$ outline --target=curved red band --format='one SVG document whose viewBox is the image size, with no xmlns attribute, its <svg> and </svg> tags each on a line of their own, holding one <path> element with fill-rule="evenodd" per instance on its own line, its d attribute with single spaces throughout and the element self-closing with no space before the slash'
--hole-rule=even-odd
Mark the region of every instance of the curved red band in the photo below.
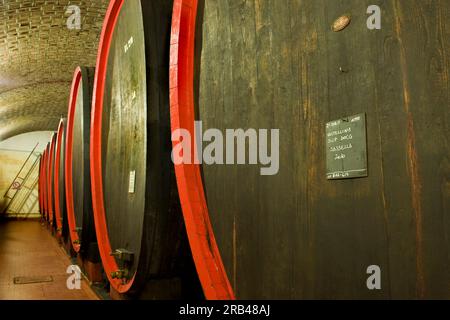
<svg viewBox="0 0 450 320">
<path fill-rule="evenodd" d="M 190 245 L 197 270 L 206 298 L 214 300 L 221 299 L 234 299 L 235 297 L 224 267 L 214 235 L 211 224 L 202 181 L 199 166 L 192 164 L 182 164 L 175 167 L 179 194 Z M 170 58 L 170 101 L 171 123 L 172 132 L 178 129 L 184 129 L 190 131 L 191 137 L 195 137 L 194 128 L 195 115 L 193 86 L 194 74 L 194 59 L 196 19 L 198 0 L 175 0 L 174 4 L 172 26 Z"/>
<path fill-rule="evenodd" d="M 56 142 L 55 152 L 54 169 L 54 201 L 55 205 L 54 211 L 56 222 L 57 233 L 60 237 L 62 234 L 62 224 L 63 218 L 60 205 L 61 205 L 60 200 L 60 191 L 59 193 L 60 188 L 59 183 L 60 185 L 60 165 L 61 155 L 64 150 L 62 150 L 63 146 L 62 141 L 64 134 L 64 122 L 61 118 L 58 129 L 57 133 Z"/>
<path fill-rule="evenodd" d="M 40 207 L 41 219 L 45 219 L 45 215 L 46 211 L 45 206 L 45 179 L 46 175 L 45 171 L 46 159 L 46 149 L 44 149 L 44 150 L 41 157 L 41 164 L 39 181 L 40 193 Z"/>
<path fill-rule="evenodd" d="M 43 208 L 43 200 L 42 202 L 43 196 L 42 178 L 43 176 L 43 164 L 44 154 L 41 154 L 39 168 L 39 180 L 38 185 L 39 203 L 39 211 L 42 218 Z"/>
<path fill-rule="evenodd" d="M 90 166 L 91 178 L 92 198 L 95 226 L 101 259 L 107 276 L 114 289 L 120 293 L 125 293 L 129 291 L 134 281 L 134 277 L 125 284 L 119 279 L 113 279 L 111 274 L 119 270 L 115 259 L 110 253 L 112 252 L 107 227 L 104 203 L 102 172 L 102 128 L 103 98 L 104 94 L 108 60 L 111 43 L 118 17 L 123 4 L 124 0 L 112 0 L 109 5 L 103 26 L 100 39 L 95 74 L 92 106 L 90 140 Z"/>
<path fill-rule="evenodd" d="M 52 138 L 49 153 L 47 179 L 48 183 L 47 187 L 48 193 L 48 216 L 50 224 L 52 224 L 53 217 L 54 211 L 53 212 L 54 207 L 53 198 L 54 200 L 53 194 L 52 173 L 54 173 L 55 148 L 56 140 L 56 135 L 54 134 Z"/>
<path fill-rule="evenodd" d="M 46 155 L 44 167 L 45 177 L 45 182 L 44 180 L 45 188 L 45 196 L 44 200 L 45 210 L 45 217 L 47 222 L 49 221 L 48 210 L 49 210 L 48 199 L 48 187 L 49 189 L 48 182 L 48 175 L 49 161 L 50 143 L 48 143 L 46 150 Z"/>
<path fill-rule="evenodd" d="M 48 165 L 47 164 L 47 156 L 48 144 L 46 148 L 44 151 L 43 157 L 42 174 L 42 187 L 43 191 L 42 192 L 43 216 L 44 220 L 47 220 L 47 171 L 46 169 Z"/>
<path fill-rule="evenodd" d="M 78 233 L 76 230 L 76 226 L 73 195 L 73 171 L 73 136 L 74 120 L 77 100 L 76 101 L 81 80 L 81 69 L 77 67 L 74 74 L 72 84 L 69 103 L 66 136 L 65 165 L 64 169 L 65 175 L 65 183 L 66 201 L 67 215 L 69 227 L 69 232 L 73 250 L 78 253 L 80 250 L 79 238 Z"/>
</svg>

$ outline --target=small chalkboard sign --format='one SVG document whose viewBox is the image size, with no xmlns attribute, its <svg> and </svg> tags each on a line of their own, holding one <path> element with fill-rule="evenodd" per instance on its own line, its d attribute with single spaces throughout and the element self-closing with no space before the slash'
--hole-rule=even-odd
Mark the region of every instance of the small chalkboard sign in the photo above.
<svg viewBox="0 0 450 320">
<path fill-rule="evenodd" d="M 329 122 L 326 126 L 326 140 L 327 180 L 349 179 L 364 177 L 368 177 L 367 160 L 366 116 L 365 114 L 359 114 L 357 115 Z"/>
</svg>

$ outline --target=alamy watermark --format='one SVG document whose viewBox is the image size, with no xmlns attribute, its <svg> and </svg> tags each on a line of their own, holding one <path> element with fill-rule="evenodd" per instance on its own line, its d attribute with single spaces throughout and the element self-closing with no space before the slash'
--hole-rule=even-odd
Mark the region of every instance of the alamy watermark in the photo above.
<svg viewBox="0 0 450 320">
<path fill-rule="evenodd" d="M 368 289 L 371 290 L 381 290 L 381 268 L 376 265 L 372 265 L 367 268 L 366 273 L 371 276 L 369 276 L 366 283 Z"/>
<path fill-rule="evenodd" d="M 66 11 L 65 13 L 66 15 L 70 15 L 67 20 L 66 24 L 68 29 L 73 30 L 80 30 L 81 28 L 81 10 L 79 6 L 75 5 L 71 5 L 69 6 L 68 6 Z"/>
<path fill-rule="evenodd" d="M 269 176 L 278 174 L 279 170 L 279 153 L 280 129 L 246 129 L 226 129 L 224 134 L 220 129 L 209 129 L 203 132 L 203 126 L 201 121 L 196 121 L 194 125 L 195 129 L 194 137 L 191 137 L 190 131 L 186 129 L 176 129 L 172 134 L 172 140 L 174 143 L 172 154 L 172 160 L 175 165 L 187 164 L 226 165 L 243 165 L 247 164 L 252 165 L 261 165 L 260 174 L 264 176 Z"/>
<path fill-rule="evenodd" d="M 379 6 L 377 5 L 370 5 L 367 9 L 367 14 L 371 14 L 367 20 L 367 28 L 370 30 L 380 30 L 381 28 L 381 10 Z"/>
<path fill-rule="evenodd" d="M 66 281 L 66 285 L 69 290 L 81 290 L 81 269 L 76 265 L 71 265 L 67 268 L 66 273 L 70 275 L 69 276 Z"/>
</svg>

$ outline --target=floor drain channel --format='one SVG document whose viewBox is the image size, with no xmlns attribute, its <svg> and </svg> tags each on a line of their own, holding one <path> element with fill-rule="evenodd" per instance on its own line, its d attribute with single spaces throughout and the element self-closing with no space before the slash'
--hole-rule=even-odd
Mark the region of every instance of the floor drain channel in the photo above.
<svg viewBox="0 0 450 320">
<path fill-rule="evenodd" d="M 36 277 L 14 277 L 14 284 L 31 284 L 42 283 L 53 282 L 53 280 L 52 276 L 40 276 Z"/>
</svg>

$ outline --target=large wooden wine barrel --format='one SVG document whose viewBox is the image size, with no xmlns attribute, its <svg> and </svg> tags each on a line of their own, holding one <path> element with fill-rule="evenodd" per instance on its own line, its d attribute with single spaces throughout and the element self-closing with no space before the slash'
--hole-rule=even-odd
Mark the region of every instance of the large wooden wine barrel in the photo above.
<svg viewBox="0 0 450 320">
<path fill-rule="evenodd" d="M 93 262 L 99 262 L 99 257 L 97 245 L 92 207 L 91 187 L 89 161 L 90 161 L 89 150 L 90 125 L 93 84 L 95 68 L 78 67 L 75 71 L 73 78 L 68 112 L 66 146 L 65 170 L 66 184 L 66 197 L 69 228 L 72 246 L 75 252 L 80 253 L 83 259 L 88 259 Z"/>
<path fill-rule="evenodd" d="M 65 241 L 69 238 L 68 230 L 67 213 L 66 207 L 65 184 L 64 164 L 65 150 L 66 119 L 61 119 L 58 128 L 56 136 L 54 170 L 54 177 L 53 181 L 54 187 L 54 211 L 57 236 L 61 238 Z"/>
<path fill-rule="evenodd" d="M 44 201 L 43 203 L 44 195 L 44 189 L 43 180 L 44 174 L 43 170 L 45 161 L 45 150 L 44 150 L 41 155 L 40 159 L 39 168 L 39 174 L 38 187 L 39 213 L 41 214 L 41 218 L 43 219 L 45 215 L 44 210 Z"/>
<path fill-rule="evenodd" d="M 43 203 L 44 211 L 43 209 L 44 214 L 43 217 L 45 221 L 48 221 L 48 186 L 47 188 L 48 182 L 48 173 L 47 175 L 48 167 L 48 156 L 50 143 L 48 143 L 44 151 L 43 170 L 42 180 L 43 190 Z"/>
<path fill-rule="evenodd" d="M 171 158 L 168 70 L 172 0 L 145 1 L 133 0 L 112 0 L 108 9 L 100 40 L 95 79 L 91 128 L 91 175 L 93 206 L 97 238 L 103 265 L 112 287 L 119 293 L 135 294 L 150 283 L 155 288 L 161 285 L 166 289 L 156 289 L 150 294 L 153 298 L 174 297 L 179 293 L 169 292 L 180 286 L 180 275 L 183 271 L 180 250 L 184 227 L 176 189 L 176 183 Z"/>
<path fill-rule="evenodd" d="M 39 213 L 41 214 L 43 213 L 42 200 L 42 170 L 43 152 L 39 160 L 39 170 L 38 191 L 38 195 Z"/>
<path fill-rule="evenodd" d="M 54 202 L 54 177 L 55 151 L 57 134 L 55 132 L 52 136 L 49 148 L 48 158 L 47 177 L 47 193 L 48 201 L 47 199 L 48 211 L 48 223 L 52 230 L 56 228 L 55 218 L 54 211 L 55 213 Z"/>
<path fill-rule="evenodd" d="M 376 299 L 450 298 L 449 252 L 450 248 L 449 189 L 450 168 L 448 140 L 450 3 L 414 0 L 380 2 L 381 29 L 372 28 L 377 18 L 377 7 L 367 10 L 370 3 L 355 0 L 335 1 L 271 1 L 175 0 L 171 55 L 171 107 L 172 129 L 187 129 L 194 137 L 194 120 L 201 120 L 204 132 L 209 129 L 279 129 L 279 171 L 273 175 L 261 176 L 261 165 L 176 165 L 176 173 L 184 217 L 199 276 L 207 298 L 232 297 L 247 299 L 359 298 Z M 335 145 L 347 138 L 351 143 Z"/>
</svg>

